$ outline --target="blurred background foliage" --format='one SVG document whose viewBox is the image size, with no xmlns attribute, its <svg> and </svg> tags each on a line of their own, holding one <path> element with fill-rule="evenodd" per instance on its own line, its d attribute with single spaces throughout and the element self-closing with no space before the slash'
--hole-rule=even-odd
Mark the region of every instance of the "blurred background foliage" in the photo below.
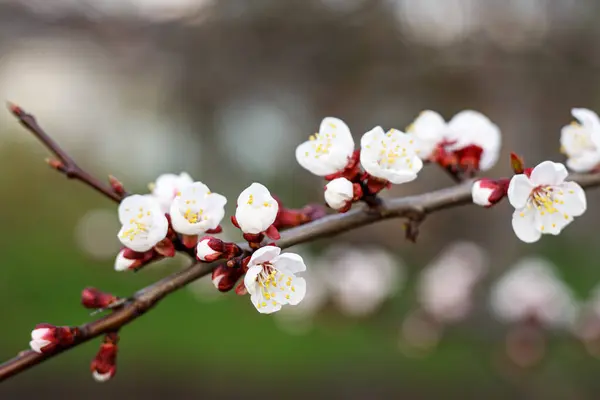
<svg viewBox="0 0 600 400">
<path fill-rule="evenodd" d="M 592 0 L 107 0 L 0 0 L 0 96 L 24 106 L 84 166 L 100 176 L 110 173 L 119 177 L 130 191 L 146 192 L 146 185 L 160 173 L 186 171 L 229 199 L 227 210 L 232 213 L 238 193 L 256 179 L 267 186 L 291 208 L 322 200 L 322 182 L 299 167 L 292 156 L 295 146 L 316 130 L 321 119 L 329 114 L 346 120 L 357 139 L 374 125 L 403 129 L 424 109 L 435 109 L 447 118 L 467 107 L 483 112 L 503 130 L 503 161 L 489 175 L 509 174 L 508 153 L 514 149 L 533 164 L 546 159 L 563 160 L 558 151 L 560 127 L 569 123 L 572 106 L 600 110 L 598 77 L 600 3 Z M 136 398 L 340 397 L 345 398 L 473 398 L 592 399 L 600 388 L 596 374 L 600 364 L 566 327 L 547 332 L 548 342 L 543 360 L 528 368 L 516 368 L 505 352 L 505 336 L 512 326 L 500 322 L 489 307 L 489 286 L 522 256 L 544 256 L 553 263 L 579 303 L 585 301 L 599 281 L 597 231 L 599 193 L 588 193 L 589 212 L 558 237 L 546 237 L 534 246 L 520 243 L 511 231 L 509 204 L 501 204 L 492 211 L 467 206 L 429 217 L 416 246 L 404 241 L 401 221 L 390 221 L 301 247 L 298 251 L 322 271 L 330 269 L 327 253 L 332 244 L 375 246 L 397 262 L 396 286 L 366 313 L 343 307 L 344 267 L 313 277 L 324 294 L 306 314 L 290 318 L 259 316 L 247 300 L 231 294 L 215 296 L 208 280 L 172 295 L 151 312 L 123 330 L 117 378 L 105 385 L 95 384 L 87 368 L 99 345 L 96 340 L 1 385 L 1 398 L 84 396 L 89 399 Z M 91 320 L 79 303 L 80 290 L 89 285 L 124 296 L 186 265 L 185 258 L 157 264 L 135 274 L 116 273 L 111 266 L 118 248 L 116 206 L 78 183 L 69 182 L 44 165 L 45 150 L 5 112 L 0 112 L 1 255 L 0 298 L 4 310 L 0 358 L 8 359 L 27 346 L 31 329 L 38 322 L 71 325 Z M 485 250 L 487 273 L 473 293 L 468 312 L 435 340 L 421 340 L 416 352 L 407 341 L 406 320 L 419 311 L 419 272 L 454 240 L 470 240 Z M 451 185 L 442 171 L 427 167 L 416 182 L 392 189 L 389 196 L 402 196 Z M 366 294 L 381 295 L 381 280 L 372 280 L 379 259 L 357 275 L 359 284 L 369 282 Z M 428 339 L 431 329 L 416 329 L 414 337 Z M 228 226 L 224 236 L 237 241 L 240 236 Z"/>
</svg>

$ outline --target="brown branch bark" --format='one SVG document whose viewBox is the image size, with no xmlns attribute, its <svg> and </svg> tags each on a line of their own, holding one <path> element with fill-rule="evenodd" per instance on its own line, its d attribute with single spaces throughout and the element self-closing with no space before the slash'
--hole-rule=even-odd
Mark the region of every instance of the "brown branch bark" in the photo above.
<svg viewBox="0 0 600 400">
<path fill-rule="evenodd" d="M 281 239 L 276 243 L 279 247 L 284 248 L 325 237 L 331 236 L 386 219 L 404 217 L 424 216 L 434 212 L 471 203 L 471 182 L 466 182 L 456 186 L 424 194 L 385 201 L 377 210 L 366 207 L 354 209 L 344 214 L 331 215 L 307 224 L 283 232 Z M 91 339 L 116 330 L 138 318 L 152 308 L 167 295 L 210 273 L 218 264 L 195 263 L 189 267 L 173 274 L 139 291 L 121 306 L 110 314 L 93 322 L 79 326 L 80 334 L 73 344 L 49 354 L 39 354 L 32 351 L 27 351 L 0 365 L 0 382 Z M 587 175 L 575 174 L 569 177 L 584 187 L 600 186 L 600 173 Z M 240 243 L 241 247 L 246 243 Z"/>
<path fill-rule="evenodd" d="M 58 160 L 49 160 L 50 165 L 62 173 L 68 178 L 78 180 L 91 187 L 114 201 L 118 203 L 125 197 L 125 193 L 118 193 L 109 185 L 103 183 L 84 170 L 80 168 L 74 160 L 39 126 L 34 116 L 26 112 L 20 107 L 12 103 L 8 103 L 8 107 L 11 112 L 27 130 L 28 130 L 47 148 L 56 156 Z"/>
</svg>

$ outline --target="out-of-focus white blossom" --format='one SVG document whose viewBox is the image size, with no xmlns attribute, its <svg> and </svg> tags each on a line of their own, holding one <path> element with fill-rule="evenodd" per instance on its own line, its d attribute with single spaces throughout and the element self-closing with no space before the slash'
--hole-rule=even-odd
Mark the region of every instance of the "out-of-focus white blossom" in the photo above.
<svg viewBox="0 0 600 400">
<path fill-rule="evenodd" d="M 491 292 L 491 306 L 496 316 L 504 321 L 516 323 L 532 318 L 549 327 L 565 327 L 572 324 L 577 310 L 576 302 L 570 289 L 556 275 L 554 265 L 542 258 L 529 257 L 520 261 L 501 277 L 494 285 Z"/>
<path fill-rule="evenodd" d="M 440 322 L 449 323 L 455 322 L 464 318 L 472 308 L 472 296 L 475 285 L 488 270 L 488 259 L 484 249 L 472 242 L 456 242 L 447 248 L 429 265 L 421 273 L 417 288 L 417 296 L 422 308 L 430 315 Z"/>
<path fill-rule="evenodd" d="M 324 254 L 321 261 L 329 265 L 324 271 L 324 275 L 334 301 L 341 311 L 350 316 L 364 316 L 377 310 L 384 301 L 395 295 L 404 282 L 404 265 L 402 261 L 383 249 L 374 247 L 368 247 L 339 245 L 332 247 Z"/>
<path fill-rule="evenodd" d="M 179 175 L 170 173 L 160 175 L 155 182 L 150 184 L 149 186 L 152 195 L 159 202 L 161 209 L 164 213 L 168 213 L 175 198 L 186 186 L 190 185 L 194 182 L 190 175 L 185 172 L 181 172 Z"/>
<path fill-rule="evenodd" d="M 574 108 L 571 113 L 578 121 L 566 126 L 562 127 L 560 140 L 561 146 L 561 150 L 567 155 L 568 159 L 566 164 L 569 169 L 578 172 L 588 172 L 592 170 L 600 164 L 600 120 L 598 116 L 595 112 L 588 109 L 580 108 Z"/>
</svg>

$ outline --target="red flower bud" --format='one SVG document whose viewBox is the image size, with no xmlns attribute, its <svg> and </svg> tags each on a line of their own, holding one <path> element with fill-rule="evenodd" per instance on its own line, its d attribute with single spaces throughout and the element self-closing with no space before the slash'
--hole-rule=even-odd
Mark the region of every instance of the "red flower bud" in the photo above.
<svg viewBox="0 0 600 400">
<path fill-rule="evenodd" d="M 239 279 L 244 273 L 243 268 L 230 268 L 225 265 L 221 265 L 214 269 L 212 275 L 212 279 L 213 283 L 218 290 L 222 292 L 227 292 L 233 289 Z"/>
<path fill-rule="evenodd" d="M 102 292 L 97 289 L 91 287 L 87 287 L 82 292 L 81 301 L 83 306 L 90 309 L 106 308 L 119 299 L 111 294 Z"/>
<path fill-rule="evenodd" d="M 31 334 L 32 339 L 30 342 L 30 346 L 35 352 L 42 353 L 47 353 L 52 352 L 55 348 L 69 345 L 74 342 L 77 332 L 77 328 L 65 327 L 59 327 L 49 324 L 43 323 L 37 325 Z"/>
<path fill-rule="evenodd" d="M 99 382 L 104 382 L 112 378 L 116 372 L 116 361 L 118 350 L 117 344 L 119 339 L 118 335 L 116 333 L 106 334 L 104 341 L 100 347 L 99 351 L 91 363 L 91 370 L 94 379 Z"/>
</svg>

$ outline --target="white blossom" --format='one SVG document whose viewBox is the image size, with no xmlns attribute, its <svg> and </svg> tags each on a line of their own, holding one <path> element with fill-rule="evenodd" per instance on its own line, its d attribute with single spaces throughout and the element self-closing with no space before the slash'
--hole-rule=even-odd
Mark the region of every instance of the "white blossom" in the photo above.
<svg viewBox="0 0 600 400">
<path fill-rule="evenodd" d="M 383 129 L 378 126 L 363 135 L 361 139 L 361 147 L 360 162 L 367 173 L 376 178 L 383 179 L 395 184 L 399 184 L 413 181 L 423 166 L 421 159 L 417 155 L 417 151 L 414 138 L 400 131 L 393 129 L 385 133 Z"/>
<path fill-rule="evenodd" d="M 118 210 L 119 220 L 123 226 L 117 236 L 123 245 L 137 252 L 144 252 L 150 249 L 165 238 L 168 230 L 168 221 L 161 209 L 157 201 L 148 196 L 138 195 L 132 195 L 124 199 L 120 204 Z"/>
<path fill-rule="evenodd" d="M 352 182 L 345 178 L 336 178 L 328 183 L 325 187 L 324 197 L 327 204 L 334 210 L 339 210 L 348 206 L 348 204 L 352 202 L 354 197 L 354 188 Z"/>
<path fill-rule="evenodd" d="M 190 175 L 185 172 L 183 172 L 178 175 L 169 173 L 160 175 L 155 182 L 149 185 L 152 195 L 156 198 L 159 203 L 163 213 L 168 213 L 174 199 L 182 189 L 194 182 Z"/>
<path fill-rule="evenodd" d="M 326 176 L 344 170 L 354 150 L 354 141 L 348 127 L 342 120 L 332 117 L 326 117 L 321 123 L 318 133 L 311 135 L 309 140 L 299 145 L 296 150 L 296 159 L 303 168 L 318 176 Z"/>
<path fill-rule="evenodd" d="M 501 319 L 508 322 L 520 322 L 528 318 L 533 317 L 548 326 L 563 327 L 572 324 L 577 310 L 576 304 L 571 291 L 555 274 L 553 265 L 543 258 L 526 258 L 519 262 L 500 278 L 493 287 L 491 293 L 491 306 L 497 316 Z"/>
<path fill-rule="evenodd" d="M 183 188 L 173 201 L 170 208 L 171 222 L 174 230 L 179 233 L 186 235 L 199 235 L 209 230 L 217 228 L 225 214 L 224 206 L 227 202 L 226 198 L 219 194 L 210 192 L 209 188 L 204 184 L 200 182 L 196 182 Z"/>
<path fill-rule="evenodd" d="M 244 233 L 257 234 L 265 231 L 275 222 L 279 208 L 277 201 L 271 195 L 268 189 L 263 185 L 259 183 L 252 183 L 249 187 L 244 190 L 239 196 L 237 200 L 237 207 L 235 217 L 240 228 Z"/>
<path fill-rule="evenodd" d="M 424 268 L 420 275 L 417 287 L 417 298 L 423 309 L 437 320 L 447 323 L 457 322 L 465 317 L 472 308 L 472 296 L 476 284 L 484 275 L 488 266 L 487 256 L 482 248 L 474 243 L 468 242 L 457 242 L 442 251 L 435 260 Z"/>
<path fill-rule="evenodd" d="M 427 110 L 422 112 L 406 130 L 418 140 L 419 156 L 425 160 L 433 156 L 436 148 L 440 146 L 447 152 L 459 153 L 464 150 L 474 146 L 481 149 L 481 154 L 477 156 L 480 170 L 485 171 L 493 167 L 498 160 L 501 148 L 501 130 L 484 115 L 476 111 L 470 110 L 464 110 L 455 115 L 447 124 L 437 112 Z"/>
<path fill-rule="evenodd" d="M 295 305 L 301 302 L 306 293 L 306 283 L 304 279 L 294 275 L 307 269 L 301 256 L 293 253 L 281 253 L 281 249 L 274 246 L 266 246 L 254 251 L 248 265 L 248 270 L 244 279 L 245 286 L 251 296 L 251 301 L 258 311 L 266 314 L 278 311 L 286 304 Z"/>
<path fill-rule="evenodd" d="M 558 235 L 574 218 L 583 214 L 587 206 L 585 193 L 578 183 L 572 182 L 565 182 L 568 172 L 563 164 L 545 161 L 534 168 L 530 175 L 520 174 L 516 175 L 511 179 L 508 190 L 508 197 L 511 204 L 515 209 L 512 219 L 512 226 L 517 237 L 528 244 L 539 240 L 542 234 Z"/>
<path fill-rule="evenodd" d="M 330 247 L 323 257 L 321 263 L 327 264 L 327 268 L 323 268 L 324 276 L 332 294 L 333 300 L 343 313 L 355 317 L 362 317 L 375 311 L 387 300 L 397 293 L 404 280 L 404 267 L 403 262 L 382 248 L 372 247 L 353 247 L 344 245 Z"/>
<path fill-rule="evenodd" d="M 589 172 L 600 164 L 600 120 L 597 114 L 590 110 L 582 108 L 573 108 L 571 114 L 579 121 L 563 127 L 561 131 L 561 150 L 568 156 L 567 165 L 569 169 L 579 172 Z"/>
</svg>

